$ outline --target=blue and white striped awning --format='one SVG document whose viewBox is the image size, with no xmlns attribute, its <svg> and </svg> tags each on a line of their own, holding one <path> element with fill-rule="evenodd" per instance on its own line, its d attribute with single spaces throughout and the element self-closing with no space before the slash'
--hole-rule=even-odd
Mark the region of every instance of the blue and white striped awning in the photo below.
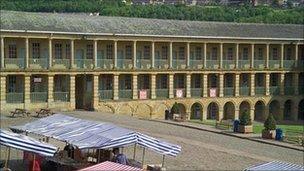
<svg viewBox="0 0 304 171">
<path fill-rule="evenodd" d="M 300 165 L 289 163 L 278 161 L 273 161 L 265 163 L 264 163 L 253 166 L 250 167 L 245 169 L 245 171 L 272 171 L 276 170 L 285 171 L 304 171 L 304 167 L 302 164 L 302 166 Z"/>
<path fill-rule="evenodd" d="M 57 150 L 57 148 L 49 144 L 44 143 L 36 140 L 33 138 L 19 134 L 14 133 L 0 129 L 0 144 L 6 146 L 14 148 L 25 151 L 31 152 L 45 156 L 54 156 Z"/>
<path fill-rule="evenodd" d="M 122 147 L 127 146 L 133 144 L 137 144 L 155 151 L 156 152 L 165 155 L 176 156 L 181 150 L 180 146 L 165 142 L 149 136 L 125 128 L 119 127 L 113 124 L 109 123 L 101 123 L 72 117 L 60 114 L 56 114 L 51 116 L 40 119 L 26 124 L 22 126 L 15 126 L 10 128 L 14 130 L 19 130 L 29 132 L 53 138 L 58 140 L 67 142 L 76 146 L 81 149 L 93 148 L 104 149 L 116 147 Z"/>
</svg>

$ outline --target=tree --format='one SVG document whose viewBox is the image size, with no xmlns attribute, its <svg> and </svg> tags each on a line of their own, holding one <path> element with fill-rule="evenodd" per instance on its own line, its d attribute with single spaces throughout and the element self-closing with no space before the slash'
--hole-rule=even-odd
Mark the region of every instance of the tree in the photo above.
<svg viewBox="0 0 304 171">
<path fill-rule="evenodd" d="M 251 120 L 250 115 L 246 109 L 242 114 L 240 118 L 240 125 L 252 125 L 252 121 Z"/>
<path fill-rule="evenodd" d="M 272 114 L 270 113 L 267 118 L 265 122 L 264 121 L 264 126 L 266 130 L 275 130 L 276 128 L 276 122 Z"/>
</svg>

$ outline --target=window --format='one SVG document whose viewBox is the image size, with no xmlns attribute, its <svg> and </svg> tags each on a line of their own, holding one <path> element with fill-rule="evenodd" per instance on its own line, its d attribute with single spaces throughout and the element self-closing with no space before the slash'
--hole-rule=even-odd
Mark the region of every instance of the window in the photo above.
<svg viewBox="0 0 304 171">
<path fill-rule="evenodd" d="M 179 56 L 178 56 L 180 60 L 184 60 L 185 58 L 185 47 L 179 47 Z"/>
<path fill-rule="evenodd" d="M 201 60 L 202 58 L 202 48 L 200 47 L 196 47 L 195 52 L 196 56 L 196 60 Z"/>
<path fill-rule="evenodd" d="M 40 44 L 38 43 L 32 43 L 32 58 L 40 58 Z"/>
<path fill-rule="evenodd" d="M 130 75 L 126 75 L 128 76 L 125 76 L 124 85 L 124 89 L 131 89 L 131 87 L 132 81 L 131 83 L 132 80 Z"/>
<path fill-rule="evenodd" d="M 101 89 L 104 90 L 112 90 L 113 86 L 112 88 L 113 84 L 112 85 L 113 81 L 113 76 L 111 75 L 104 75 L 100 78 L 102 78 L 101 81 L 102 81 L 101 84 L 102 85 Z"/>
<path fill-rule="evenodd" d="M 272 74 L 270 75 L 271 81 L 270 79 L 271 83 L 271 86 L 278 86 L 278 75 L 276 74 Z"/>
<path fill-rule="evenodd" d="M 144 54 L 143 59 L 150 59 L 150 46 L 144 46 L 144 52 L 143 56 Z"/>
<path fill-rule="evenodd" d="M 233 76 L 230 74 L 229 74 L 225 76 L 225 86 L 228 87 L 233 87 Z"/>
<path fill-rule="evenodd" d="M 257 59 L 259 60 L 263 60 L 263 49 L 262 48 L 258 48 L 258 55 Z"/>
<path fill-rule="evenodd" d="M 256 77 L 256 87 L 264 87 L 264 75 L 262 74 L 257 74 Z"/>
<path fill-rule="evenodd" d="M 106 59 L 112 59 L 113 57 L 113 45 L 112 44 L 108 44 L 106 47 Z"/>
<path fill-rule="evenodd" d="M 160 88 L 163 89 L 167 89 L 167 76 L 165 75 L 160 75 Z"/>
<path fill-rule="evenodd" d="M 168 46 L 162 46 L 162 52 L 161 56 L 162 54 L 161 59 L 168 59 Z"/>
<path fill-rule="evenodd" d="M 249 79 L 248 74 L 241 74 L 241 87 L 248 87 Z"/>
<path fill-rule="evenodd" d="M 201 80 L 200 75 L 193 75 L 193 88 L 200 88 L 201 86 Z"/>
<path fill-rule="evenodd" d="M 227 55 L 227 60 L 233 60 L 233 48 L 228 48 Z"/>
<path fill-rule="evenodd" d="M 184 85 L 184 83 L 185 79 L 184 81 L 184 76 L 182 75 L 177 75 L 176 78 L 176 82 L 177 80 L 176 84 L 176 88 L 184 88 L 185 83 Z"/>
<path fill-rule="evenodd" d="M 217 86 L 217 76 L 215 75 L 211 75 L 210 78 L 211 82 L 210 80 L 210 85 L 212 88 L 216 88 Z"/>
<path fill-rule="evenodd" d="M 93 59 L 93 45 L 92 44 L 88 44 L 87 46 L 86 57 L 88 59 Z"/>
<path fill-rule="evenodd" d="M 126 54 L 126 59 L 132 59 L 132 46 L 131 45 L 127 45 L 125 46 Z"/>
<path fill-rule="evenodd" d="M 248 60 L 248 55 L 249 51 L 248 48 L 244 48 L 243 50 L 243 54 L 242 58 L 243 56 L 242 60 Z"/>
<path fill-rule="evenodd" d="M 9 76 L 8 79 L 8 91 L 9 93 L 14 92 L 16 92 L 16 76 Z"/>
<path fill-rule="evenodd" d="M 278 49 L 277 48 L 273 48 L 272 51 L 272 60 L 278 60 Z"/>
<path fill-rule="evenodd" d="M 13 44 L 9 45 L 9 56 L 7 57 L 12 58 L 17 58 L 17 49 L 16 44 Z"/>
<path fill-rule="evenodd" d="M 290 47 L 288 49 L 287 47 L 286 56 L 286 60 L 291 60 L 292 56 L 291 58 L 292 54 L 292 51 Z"/>
<path fill-rule="evenodd" d="M 70 44 L 66 44 L 66 52 L 65 50 L 66 55 L 66 59 L 70 59 L 71 55 L 71 48 Z"/>
<path fill-rule="evenodd" d="M 145 76 L 147 75 L 143 76 L 142 77 L 142 88 L 145 89 L 149 89 L 149 85 L 150 83 L 149 78 L 150 80 L 149 76 Z"/>
<path fill-rule="evenodd" d="M 55 58 L 58 59 L 62 59 L 62 44 L 56 43 L 55 46 Z"/>
<path fill-rule="evenodd" d="M 212 48 L 211 56 L 211 60 L 217 60 L 217 48 L 215 47 Z"/>
</svg>

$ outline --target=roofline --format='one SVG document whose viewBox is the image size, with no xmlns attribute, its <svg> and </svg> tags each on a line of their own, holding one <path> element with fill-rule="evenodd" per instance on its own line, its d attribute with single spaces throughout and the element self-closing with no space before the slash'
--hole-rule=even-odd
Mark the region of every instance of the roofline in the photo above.
<svg viewBox="0 0 304 171">
<path fill-rule="evenodd" d="M 232 39 L 249 40 L 247 39 L 256 40 L 278 40 L 297 41 L 303 41 L 304 39 L 304 38 L 274 38 L 254 37 L 225 37 L 221 36 L 217 37 L 211 36 L 200 36 L 172 35 L 159 35 L 139 34 L 125 34 L 105 33 L 95 33 L 75 32 L 70 32 L 50 31 L 45 31 L 25 30 L 10 30 L 0 29 L 0 32 L 8 32 L 27 33 L 39 33 L 54 34 L 58 34 L 81 35 L 89 35 L 108 36 L 129 36 L 148 37 L 156 37 L 175 38 L 186 38 L 213 39 Z"/>
</svg>

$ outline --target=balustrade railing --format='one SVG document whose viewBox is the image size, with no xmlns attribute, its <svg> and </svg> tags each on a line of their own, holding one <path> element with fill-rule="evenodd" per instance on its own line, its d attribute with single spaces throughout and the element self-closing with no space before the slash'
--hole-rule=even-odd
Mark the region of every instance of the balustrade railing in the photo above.
<svg viewBox="0 0 304 171">
<path fill-rule="evenodd" d="M 168 98 L 169 96 L 169 90 L 167 89 L 157 89 L 155 90 L 156 96 L 156 98 Z"/>
<path fill-rule="evenodd" d="M 9 103 L 23 103 L 24 101 L 24 93 L 22 92 L 7 92 L 6 95 L 6 102 Z"/>
<path fill-rule="evenodd" d="M 113 90 L 99 90 L 99 100 L 101 101 L 102 100 L 106 100 L 113 99 Z"/>
<path fill-rule="evenodd" d="M 24 68 L 24 64 L 25 60 L 24 58 L 4 58 L 5 69 L 6 68 L 19 69 Z"/>
<path fill-rule="evenodd" d="M 57 91 L 53 93 L 53 95 L 54 101 L 58 101 L 67 102 L 69 101 L 69 96 L 70 96 L 69 92 L 61 92 Z"/>
<path fill-rule="evenodd" d="M 31 102 L 47 102 L 48 97 L 48 93 L 46 92 L 30 92 L 30 96 Z"/>
<path fill-rule="evenodd" d="M 132 89 L 120 89 L 119 92 L 119 98 L 122 99 L 132 99 Z"/>
</svg>

